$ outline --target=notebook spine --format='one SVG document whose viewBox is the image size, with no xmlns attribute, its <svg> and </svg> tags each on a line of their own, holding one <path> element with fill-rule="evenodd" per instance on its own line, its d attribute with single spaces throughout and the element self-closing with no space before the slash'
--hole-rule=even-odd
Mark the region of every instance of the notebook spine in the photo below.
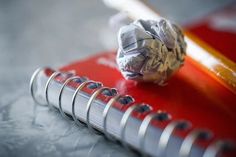
<svg viewBox="0 0 236 157">
<path fill-rule="evenodd" d="M 139 149 L 142 153 L 146 155 L 144 148 L 144 143 L 148 128 L 152 121 L 164 121 L 168 120 L 169 122 L 162 131 L 157 147 L 158 152 L 157 156 L 165 156 L 170 138 L 176 130 L 182 131 L 191 130 L 184 139 L 180 147 L 178 156 L 183 157 L 188 157 L 191 155 L 191 151 L 195 142 L 199 140 L 209 140 L 212 138 L 212 134 L 209 130 L 201 129 L 193 129 L 190 122 L 185 120 L 171 120 L 171 116 L 167 113 L 163 112 L 155 112 L 153 111 L 146 115 L 141 124 L 139 128 L 138 135 Z M 66 79 L 63 83 L 61 88 L 59 92 L 58 101 L 59 110 L 62 116 L 67 119 L 72 119 L 62 110 L 62 95 L 65 87 L 71 82 L 76 80 L 80 80 L 79 84 L 74 93 L 72 99 L 72 117 L 74 121 L 77 125 L 85 125 L 79 120 L 78 120 L 75 114 L 75 109 L 76 105 L 75 102 L 78 92 L 82 91 L 84 86 L 98 82 L 93 81 L 77 76 L 71 76 Z M 57 77 L 61 75 L 65 74 L 65 72 L 55 71 L 49 76 L 44 89 L 44 94 L 46 103 L 42 103 L 39 101 L 37 99 L 34 92 L 34 87 L 35 81 L 38 76 L 40 72 L 45 71 L 46 67 L 44 68 L 38 68 L 33 74 L 30 81 L 30 92 L 33 99 L 37 104 L 44 106 L 49 106 L 50 108 L 54 108 L 52 104 L 49 102 L 48 91 L 51 82 Z M 114 103 L 120 99 L 125 97 L 129 97 L 133 103 L 135 101 L 131 96 L 123 95 L 119 95 L 115 90 L 115 95 L 108 101 L 104 109 L 102 116 L 103 122 L 102 121 L 103 133 L 106 138 L 112 141 L 117 141 L 107 130 L 107 116 Z M 232 147 L 232 143 L 226 140 L 215 140 L 209 144 L 203 153 L 203 157 L 215 157 L 222 153 L 223 151 Z M 129 148 L 125 138 L 125 131 L 127 124 L 128 120 L 134 111 L 141 111 L 143 106 L 134 104 L 128 107 L 124 113 L 122 118 L 120 122 L 120 129 L 121 127 L 120 135 L 121 139 L 120 141 L 124 147 Z M 86 118 L 85 122 L 89 130 L 97 134 L 101 134 L 101 132 L 94 129 L 90 122 L 90 109 L 93 103 L 92 102 L 96 99 L 98 95 L 107 90 L 111 90 L 111 88 L 106 87 L 101 86 L 101 87 L 96 89 L 90 97 L 87 104 L 86 113 Z M 147 109 L 152 110 L 150 107 Z"/>
</svg>

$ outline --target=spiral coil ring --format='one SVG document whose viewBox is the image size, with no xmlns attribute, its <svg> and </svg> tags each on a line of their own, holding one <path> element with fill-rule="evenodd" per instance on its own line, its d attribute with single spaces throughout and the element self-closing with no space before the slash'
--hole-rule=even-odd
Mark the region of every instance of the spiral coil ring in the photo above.
<svg viewBox="0 0 236 157">
<path fill-rule="evenodd" d="M 106 90 L 107 90 L 111 89 L 107 87 L 101 87 L 101 88 L 94 92 L 90 98 L 87 104 L 86 111 L 86 123 L 90 131 L 94 132 L 98 134 L 100 134 L 100 132 L 99 132 L 94 129 L 93 128 L 90 123 L 90 119 L 89 118 L 91 106 L 93 102 L 99 94 Z"/>
<path fill-rule="evenodd" d="M 167 152 L 168 144 L 175 130 L 179 130 L 182 131 L 187 129 L 190 127 L 190 123 L 184 120 L 175 120 L 166 125 L 161 133 L 157 148 L 158 152 L 158 156 L 165 156 Z M 200 139 L 205 140 L 211 138 L 211 132 L 201 129 L 194 129 L 184 138 L 179 150 L 179 157 L 187 157 L 191 156 L 191 152 L 193 148 L 194 142 Z M 53 80 L 62 73 L 57 71 L 51 74 L 47 81 L 44 89 L 44 93 L 45 99 L 47 103 L 43 103 L 38 101 L 35 95 L 34 90 L 34 84 L 38 75 L 45 68 L 38 68 L 33 74 L 30 81 L 30 92 L 33 99 L 36 103 L 42 106 L 49 106 L 51 109 L 53 106 L 49 100 L 48 90 L 52 80 Z M 139 148 L 145 152 L 145 140 L 147 133 L 147 131 L 153 120 L 158 120 L 162 121 L 160 117 L 161 113 L 154 113 L 152 112 L 147 114 L 141 123 L 138 132 L 138 136 Z M 125 112 L 124 112 L 120 122 L 120 136 L 121 142 L 125 148 L 129 148 L 127 143 L 125 134 L 127 126 L 128 121 L 134 111 L 138 111 L 143 106 L 140 104 L 136 104 L 128 107 Z M 109 113 L 115 102 L 126 96 L 117 95 L 111 95 L 112 97 L 106 104 L 102 114 L 102 124 L 103 132 L 107 139 L 112 141 L 116 141 L 115 137 L 112 136 L 107 130 L 107 118 Z M 86 106 L 86 116 L 85 121 L 90 131 L 97 133 L 101 133 L 95 130 L 90 122 L 90 110 L 95 99 L 104 91 L 111 89 L 107 87 L 100 87 L 91 95 Z M 207 147 L 202 157 L 215 157 L 223 150 L 230 145 L 224 141 L 220 140 L 215 142 L 214 142 Z M 71 105 L 72 111 L 72 117 L 74 121 L 77 125 L 83 124 L 77 117 L 75 113 L 75 104 L 78 93 L 82 91 L 85 86 L 91 83 L 97 83 L 91 80 L 87 80 L 80 83 L 73 93 Z M 63 110 L 62 105 L 62 96 L 64 89 L 71 81 L 75 81 L 76 79 L 80 79 L 82 78 L 77 76 L 73 76 L 66 79 L 62 85 L 59 92 L 58 100 L 59 110 L 64 118 L 71 119 Z M 134 102 L 133 98 L 131 102 Z M 169 120 L 169 118 L 163 120 Z"/>
<path fill-rule="evenodd" d="M 179 152 L 179 156 L 182 157 L 189 157 L 194 143 L 199 139 L 207 139 L 211 137 L 211 133 L 208 131 L 198 129 L 194 129 L 196 130 L 191 131 L 184 140 L 181 145 Z"/>
<path fill-rule="evenodd" d="M 120 132 L 121 142 L 124 147 L 128 149 L 128 146 L 126 142 L 125 136 L 125 132 L 127 124 L 129 118 L 133 112 L 133 111 L 137 110 L 142 107 L 139 103 L 138 105 L 133 105 L 128 108 L 124 113 L 120 122 L 120 127 L 121 131 Z"/>
<path fill-rule="evenodd" d="M 184 120 L 176 120 L 171 122 L 164 128 L 164 129 L 162 133 L 161 134 L 158 146 L 158 152 L 159 156 L 165 156 L 166 151 L 170 138 L 175 130 L 184 130 L 188 128 L 189 128 L 190 125 L 189 122 L 188 122 Z"/>
<path fill-rule="evenodd" d="M 35 80 L 40 72 L 44 70 L 46 68 L 44 67 L 36 69 L 32 76 L 30 80 L 30 93 L 34 101 L 39 105 L 43 106 L 47 106 L 47 104 L 40 103 L 36 98 L 33 87 L 34 87 Z"/>
<path fill-rule="evenodd" d="M 62 94 L 64 90 L 64 89 L 68 83 L 74 80 L 79 79 L 81 78 L 77 76 L 73 76 L 75 77 L 68 78 L 63 84 L 60 90 L 58 100 L 59 110 L 62 116 L 67 119 L 70 120 L 71 118 L 65 114 L 65 113 L 62 108 L 62 104 L 61 100 L 62 98 Z"/>
<path fill-rule="evenodd" d="M 61 74 L 62 73 L 57 71 L 53 73 L 48 79 L 46 83 L 45 90 L 44 88 L 45 99 L 47 103 L 51 109 L 55 107 L 54 106 L 53 107 L 49 101 L 48 94 L 48 89 L 50 85 L 50 83 L 53 79 Z"/>
<path fill-rule="evenodd" d="M 78 92 L 81 91 L 82 88 L 86 85 L 90 83 L 94 83 L 94 81 L 86 81 L 82 83 L 81 83 L 77 88 L 74 93 L 72 99 L 72 117 L 74 121 L 77 125 L 79 125 L 84 124 L 80 122 L 77 118 L 75 114 L 75 102 Z"/>
<path fill-rule="evenodd" d="M 219 140 L 209 145 L 205 151 L 203 155 L 203 157 L 217 157 L 221 152 L 225 150 L 230 149 L 233 147 L 232 143 L 231 143 L 227 141 Z"/>
<path fill-rule="evenodd" d="M 115 141 L 115 140 L 107 131 L 107 116 L 110 110 L 114 103 L 122 97 L 121 95 L 117 95 L 115 96 L 109 100 L 105 107 L 103 111 L 103 121 L 102 119 L 103 125 L 102 124 L 103 128 L 103 132 L 107 139 L 112 140 L 110 141 Z"/>
<path fill-rule="evenodd" d="M 147 132 L 147 130 L 152 120 L 156 119 L 158 120 L 160 116 L 160 113 L 150 113 L 152 114 L 148 114 L 144 119 L 141 124 L 139 129 L 138 134 L 139 147 L 141 150 L 142 148 L 145 153 L 144 142 Z"/>
</svg>

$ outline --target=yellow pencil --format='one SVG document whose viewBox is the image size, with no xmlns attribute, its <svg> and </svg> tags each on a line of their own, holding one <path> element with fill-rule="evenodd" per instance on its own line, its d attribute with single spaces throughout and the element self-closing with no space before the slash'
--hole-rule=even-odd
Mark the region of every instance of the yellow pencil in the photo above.
<svg viewBox="0 0 236 157">
<path fill-rule="evenodd" d="M 236 64 L 232 61 L 224 56 L 219 52 L 213 48 L 203 41 L 192 34 L 186 31 L 185 30 L 186 41 L 188 46 L 187 47 L 187 55 L 191 58 L 205 71 L 212 77 L 224 86 L 235 94 L 236 94 Z M 115 8 L 121 11 L 127 12 L 130 17 L 135 20 L 136 19 L 157 19 L 161 18 L 156 11 L 149 6 L 145 3 L 139 0 L 104 0 L 105 3 L 111 7 Z"/>
</svg>

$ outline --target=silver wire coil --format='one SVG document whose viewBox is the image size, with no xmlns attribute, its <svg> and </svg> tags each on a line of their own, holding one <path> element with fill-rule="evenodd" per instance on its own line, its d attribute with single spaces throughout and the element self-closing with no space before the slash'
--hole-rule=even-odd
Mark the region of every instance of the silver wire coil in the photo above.
<svg viewBox="0 0 236 157">
<path fill-rule="evenodd" d="M 219 140 L 217 140 L 217 141 L 209 145 L 205 151 L 203 155 L 203 157 L 215 157 L 220 156 L 222 152 L 233 149 L 234 147 L 233 143 L 229 141 Z"/>
<path fill-rule="evenodd" d="M 60 75 L 61 75 L 61 73 L 57 71 L 55 71 L 49 78 L 46 83 L 44 91 L 45 97 L 47 103 L 52 110 L 53 106 L 54 105 L 50 105 L 52 104 L 49 102 L 48 91 L 51 81 L 56 77 Z"/>
<path fill-rule="evenodd" d="M 89 119 L 91 106 L 94 100 L 94 98 L 95 100 L 97 96 L 102 92 L 106 90 L 110 90 L 109 89 L 108 87 L 101 87 L 101 88 L 94 92 L 91 96 L 87 104 L 86 113 L 86 123 L 90 131 L 91 130 L 92 132 L 99 133 L 97 130 L 96 132 L 94 128 L 93 130 L 92 124 L 91 126 L 90 121 Z"/>
<path fill-rule="evenodd" d="M 169 120 L 169 116 L 167 116 L 162 120 L 161 119 L 161 117 L 163 113 L 159 112 L 157 113 L 152 113 L 147 115 L 142 122 L 139 129 L 138 134 L 139 147 L 143 150 L 144 153 L 145 151 L 145 149 L 144 144 L 147 132 L 147 130 L 149 127 L 149 126 L 153 120 L 154 120 L 163 121 Z M 145 153 L 142 155 L 146 155 Z"/>
<path fill-rule="evenodd" d="M 118 99 L 122 97 L 121 95 L 116 95 L 115 97 L 111 98 L 105 107 L 103 113 L 103 126 L 102 124 L 103 128 L 103 132 L 107 139 L 112 140 L 110 141 L 115 141 L 115 138 L 110 135 L 107 131 L 107 116 L 112 106 Z"/>
<path fill-rule="evenodd" d="M 171 120 L 169 115 L 167 117 L 161 120 L 170 120 L 169 122 L 163 130 L 160 137 L 157 147 L 158 152 L 157 156 L 161 157 L 165 156 L 170 138 L 176 129 L 177 130 L 183 131 L 190 128 L 190 122 L 183 120 Z M 208 140 L 211 136 L 211 132 L 203 129 L 194 129 L 184 138 L 179 151 L 179 157 L 189 157 L 195 141 L 203 139 L 204 140 Z M 54 108 L 51 102 L 50 104 L 48 91 L 51 83 L 54 79 L 64 73 L 56 71 L 49 76 L 44 89 L 44 94 L 46 103 L 42 103 L 38 101 L 35 95 L 34 91 L 34 87 L 35 81 L 38 76 L 45 68 L 38 68 L 33 74 L 30 81 L 30 92 L 33 99 L 36 103 L 42 106 L 49 106 L 50 108 Z M 144 144 L 147 131 L 153 120 L 160 120 L 161 112 L 153 113 L 155 112 L 151 112 L 146 115 L 141 124 L 139 128 L 138 133 L 139 148 L 143 151 L 143 155 L 147 155 Z M 103 111 L 102 116 L 102 124 L 103 132 L 106 138 L 112 141 L 117 141 L 107 130 L 107 118 L 112 107 L 117 102 L 122 98 L 128 97 L 117 94 L 116 95 L 112 95 L 110 99 L 107 103 Z M 124 147 L 129 148 L 125 135 L 126 130 L 128 121 L 133 112 L 138 110 L 142 108 L 142 104 L 133 104 L 127 108 L 127 109 L 124 113 L 120 122 L 120 136 L 121 142 Z M 90 110 L 94 102 L 99 95 L 103 92 L 107 90 L 111 90 L 110 88 L 101 86 L 96 89 L 92 94 L 88 101 L 86 108 L 86 118 L 85 122 L 88 127 L 90 131 L 101 134 L 96 130 L 90 122 Z M 84 125 L 78 118 L 75 113 L 75 103 L 78 93 L 82 91 L 85 86 L 91 83 L 97 83 L 94 81 L 86 80 L 81 82 L 75 90 L 72 99 L 71 103 L 72 117 L 74 121 L 77 125 Z M 226 143 L 220 140 L 212 143 L 207 147 L 202 157 L 215 157 L 226 147 Z M 65 79 L 59 92 L 58 101 L 59 110 L 62 116 L 67 119 L 72 119 L 63 111 L 62 104 L 62 97 L 64 89 L 71 81 L 76 81 L 82 78 L 77 76 L 73 76 Z M 131 96 L 131 104 L 135 101 Z"/>
<path fill-rule="evenodd" d="M 79 79 L 81 78 L 77 76 L 73 76 L 75 77 L 68 78 L 63 84 L 60 90 L 58 100 L 59 110 L 62 116 L 65 118 L 70 120 L 71 118 L 65 114 L 65 113 L 62 108 L 62 101 L 61 103 L 62 96 L 64 89 L 68 83 L 74 80 Z"/>
<path fill-rule="evenodd" d="M 44 104 L 38 101 L 35 95 L 34 91 L 33 87 L 34 88 L 35 81 L 39 74 L 39 73 L 43 71 L 46 67 L 41 67 L 43 68 L 39 68 L 35 70 L 30 80 L 30 93 L 34 101 L 35 103 L 36 101 L 36 104 L 43 106 L 47 106 L 47 104 Z"/>
<path fill-rule="evenodd" d="M 75 114 L 75 101 L 78 94 L 82 89 L 84 86 L 90 83 L 94 83 L 94 81 L 86 81 L 82 83 L 77 87 L 77 88 L 74 93 L 72 99 L 72 115 L 73 119 L 77 125 L 81 125 L 82 124 L 77 118 Z"/>
<path fill-rule="evenodd" d="M 165 128 L 161 134 L 160 139 L 158 145 L 158 155 L 161 156 L 166 156 L 167 150 L 166 150 L 170 139 L 175 130 L 185 130 L 189 128 L 190 127 L 190 123 L 184 120 L 177 120 L 170 122 Z"/>
<path fill-rule="evenodd" d="M 136 110 L 140 109 L 141 107 L 141 105 L 139 104 L 137 105 L 133 105 L 128 108 L 124 113 L 120 122 L 120 127 L 121 131 L 120 132 L 121 142 L 124 147 L 128 149 L 128 146 L 126 142 L 125 135 L 125 131 L 127 126 L 127 122 L 132 113 Z"/>
<path fill-rule="evenodd" d="M 211 136 L 211 132 L 207 131 L 209 130 L 196 129 L 192 131 L 191 131 L 186 137 L 182 143 L 182 144 L 179 151 L 179 156 L 182 157 L 189 157 L 191 153 L 191 151 L 195 142 L 200 139 L 201 139 L 205 140 L 210 138 Z"/>
</svg>

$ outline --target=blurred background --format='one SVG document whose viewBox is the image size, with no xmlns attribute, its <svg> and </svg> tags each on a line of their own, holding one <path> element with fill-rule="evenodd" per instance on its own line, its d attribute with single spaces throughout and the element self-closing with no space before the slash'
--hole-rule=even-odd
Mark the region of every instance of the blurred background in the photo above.
<svg viewBox="0 0 236 157">
<path fill-rule="evenodd" d="M 86 129 L 77 128 L 61 118 L 58 113 L 52 114 L 45 109 L 35 107 L 28 92 L 28 86 L 30 77 L 35 69 L 42 66 L 59 67 L 67 64 L 73 61 L 84 58 L 96 53 L 117 48 L 116 34 L 108 25 L 109 18 L 118 12 L 105 6 L 103 1 L 91 0 L 86 1 L 78 0 L 72 0 L 68 1 L 64 0 L 0 0 L 0 104 L 0 156 L 33 156 L 53 156 L 73 156 L 77 155 L 98 156 L 136 156 L 117 145 L 107 143 L 102 137 L 87 133 Z M 164 16 L 184 26 L 224 6 L 231 4 L 234 0 L 177 0 L 150 0 L 145 1 Z M 47 117 L 48 121 L 44 119 L 41 117 Z"/>
</svg>

